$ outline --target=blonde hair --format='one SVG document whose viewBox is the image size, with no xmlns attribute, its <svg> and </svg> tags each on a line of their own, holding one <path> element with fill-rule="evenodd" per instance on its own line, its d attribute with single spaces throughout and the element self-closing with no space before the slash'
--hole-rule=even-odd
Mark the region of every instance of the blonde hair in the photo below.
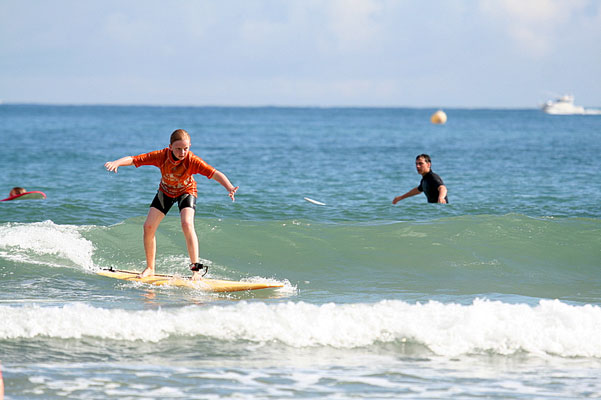
<svg viewBox="0 0 601 400">
<path fill-rule="evenodd" d="M 182 129 L 176 129 L 171 135 L 170 140 L 170 144 L 172 144 L 177 141 L 180 140 L 187 140 L 191 142 L 191 138 L 188 132 Z"/>
</svg>

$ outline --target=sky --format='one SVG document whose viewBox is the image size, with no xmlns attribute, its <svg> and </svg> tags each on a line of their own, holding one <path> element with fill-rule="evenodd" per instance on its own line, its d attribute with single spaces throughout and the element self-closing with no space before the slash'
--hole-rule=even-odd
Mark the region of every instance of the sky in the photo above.
<svg viewBox="0 0 601 400">
<path fill-rule="evenodd" d="M 601 0 L 160 0 L 0 0 L 0 101 L 7 103 L 265 106 L 316 106 L 520 108 L 534 108 L 555 95 L 574 94 L 578 105 L 601 108 Z"/>
</svg>

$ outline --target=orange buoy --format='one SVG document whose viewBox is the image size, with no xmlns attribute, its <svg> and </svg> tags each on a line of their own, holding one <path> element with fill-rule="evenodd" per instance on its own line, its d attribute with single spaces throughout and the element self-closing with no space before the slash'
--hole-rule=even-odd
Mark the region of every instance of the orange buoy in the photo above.
<svg viewBox="0 0 601 400">
<path fill-rule="evenodd" d="M 431 117 L 431 122 L 434 124 L 445 124 L 447 120 L 447 116 L 445 112 L 441 110 L 437 110 Z"/>
</svg>

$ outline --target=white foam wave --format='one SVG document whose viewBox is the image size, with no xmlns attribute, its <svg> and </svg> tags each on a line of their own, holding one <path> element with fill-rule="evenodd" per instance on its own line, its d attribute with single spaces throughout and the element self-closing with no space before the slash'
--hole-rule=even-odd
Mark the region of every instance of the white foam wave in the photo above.
<svg viewBox="0 0 601 400">
<path fill-rule="evenodd" d="M 588 115 L 601 115 L 601 110 L 597 109 L 585 109 L 583 113 L 583 114 Z"/>
<path fill-rule="evenodd" d="M 23 224 L 19 223 L 9 223 L 0 225 L 0 257 L 17 261 L 55 266 L 76 265 L 92 270 L 94 266 L 92 259 L 94 248 L 92 242 L 81 236 L 81 230 L 86 228 L 81 226 L 67 225 L 58 225 L 50 221 Z M 52 255 L 53 259 L 41 256 Z"/>
<path fill-rule="evenodd" d="M 196 336 L 225 341 L 279 342 L 295 347 L 329 346 L 337 348 L 362 347 L 384 342 L 411 342 L 423 344 L 436 354 L 451 356 L 475 353 L 491 353 L 507 355 L 522 351 L 539 355 L 552 354 L 567 357 L 601 357 L 601 307 L 590 305 L 578 306 L 545 299 L 535 306 L 523 304 L 509 304 L 496 301 L 476 300 L 471 305 L 445 304 L 434 301 L 422 304 L 411 304 L 396 300 L 386 300 L 373 304 L 333 304 L 315 305 L 302 302 L 290 302 L 274 304 L 241 302 L 234 305 L 203 307 L 192 306 L 174 310 L 150 310 L 138 311 L 98 308 L 83 304 L 67 305 L 63 307 L 18 306 L 0 306 L 0 339 L 44 337 L 61 338 L 79 338 L 87 336 L 118 340 L 159 342 L 173 336 Z"/>
</svg>

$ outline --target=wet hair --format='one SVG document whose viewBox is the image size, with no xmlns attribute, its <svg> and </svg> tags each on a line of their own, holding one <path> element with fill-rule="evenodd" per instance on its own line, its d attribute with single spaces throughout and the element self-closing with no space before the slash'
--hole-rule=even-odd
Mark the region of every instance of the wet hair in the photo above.
<svg viewBox="0 0 601 400">
<path fill-rule="evenodd" d="M 14 187 L 11 191 L 11 193 L 14 193 L 16 195 L 22 194 L 26 192 L 26 189 L 22 187 Z"/>
<path fill-rule="evenodd" d="M 429 155 L 427 154 L 421 154 L 416 157 L 416 162 L 419 158 L 423 158 L 425 162 L 430 163 L 431 163 L 431 159 Z"/>
<path fill-rule="evenodd" d="M 170 140 L 170 144 L 172 144 L 177 141 L 180 140 L 186 140 L 191 141 L 191 138 L 188 132 L 182 129 L 176 129 L 171 135 Z"/>
</svg>

